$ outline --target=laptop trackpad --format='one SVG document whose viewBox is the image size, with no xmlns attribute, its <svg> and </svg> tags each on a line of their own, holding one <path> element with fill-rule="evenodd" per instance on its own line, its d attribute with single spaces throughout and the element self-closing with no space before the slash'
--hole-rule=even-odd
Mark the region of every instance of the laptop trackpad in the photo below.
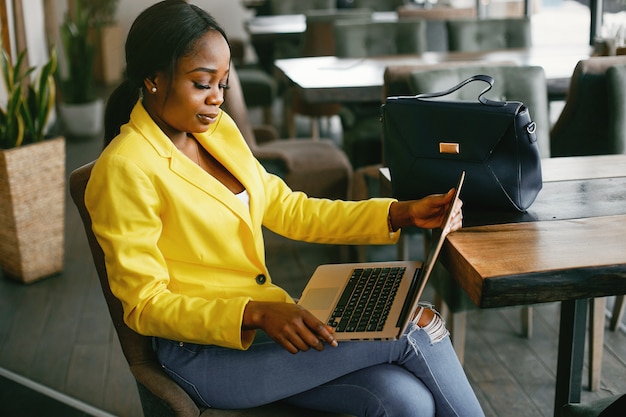
<svg viewBox="0 0 626 417">
<path fill-rule="evenodd" d="M 309 310 L 325 310 L 329 309 L 332 305 L 334 299 L 340 288 L 314 288 L 309 290 L 305 298 L 302 299 L 300 303 L 301 305 Z"/>
</svg>

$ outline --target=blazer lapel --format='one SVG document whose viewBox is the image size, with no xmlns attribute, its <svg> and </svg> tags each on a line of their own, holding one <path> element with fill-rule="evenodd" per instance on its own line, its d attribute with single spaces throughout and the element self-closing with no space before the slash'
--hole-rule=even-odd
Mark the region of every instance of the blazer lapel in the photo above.
<svg viewBox="0 0 626 417">
<path fill-rule="evenodd" d="M 196 187 L 201 191 L 212 197 L 238 216 L 253 230 L 253 226 L 249 210 L 237 197 L 215 178 L 205 172 L 194 162 L 177 149 L 173 143 L 152 120 L 140 103 L 135 107 L 131 116 L 132 123 L 152 145 L 157 153 L 163 158 L 168 160 L 169 169 L 176 175 Z M 218 133 L 224 129 L 218 130 L 219 121 L 210 126 L 206 133 L 197 135 L 198 142 L 224 165 L 247 187 L 246 175 L 241 176 L 237 165 L 229 154 L 234 151 L 223 137 L 233 135 L 232 129 L 227 135 Z M 234 141 L 238 142 L 235 136 Z"/>
</svg>

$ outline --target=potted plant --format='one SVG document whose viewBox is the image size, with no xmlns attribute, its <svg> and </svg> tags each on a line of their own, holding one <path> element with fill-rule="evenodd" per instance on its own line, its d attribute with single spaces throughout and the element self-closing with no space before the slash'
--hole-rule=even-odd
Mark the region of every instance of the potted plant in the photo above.
<svg viewBox="0 0 626 417">
<path fill-rule="evenodd" d="M 83 5 L 83 0 L 77 0 L 72 14 L 67 13 L 61 28 L 61 37 L 67 70 L 67 76 L 60 80 L 61 92 L 61 100 L 59 104 L 60 113 L 67 133 L 73 136 L 90 136 L 100 133 L 102 129 L 104 108 L 103 101 L 97 94 L 93 70 L 93 65 L 95 57 L 95 47 L 90 33 L 93 26 L 93 20 L 87 10 Z"/>
<path fill-rule="evenodd" d="M 7 101 L 5 105 L 0 105 L 0 267 L 5 275 L 26 283 L 60 272 L 63 268 L 64 248 L 65 184 L 65 141 L 63 137 L 47 138 L 46 133 L 50 116 L 55 104 L 56 91 L 54 78 L 57 62 L 56 53 L 52 48 L 49 61 L 40 67 L 24 68 L 25 51 L 20 53 L 13 64 L 8 54 L 3 50 L 0 59 L 0 67 L 6 91 Z"/>
</svg>

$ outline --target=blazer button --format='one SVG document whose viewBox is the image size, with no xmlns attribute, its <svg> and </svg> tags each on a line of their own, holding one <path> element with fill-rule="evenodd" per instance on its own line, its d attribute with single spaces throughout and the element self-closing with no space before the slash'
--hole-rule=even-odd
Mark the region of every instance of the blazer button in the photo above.
<svg viewBox="0 0 626 417">
<path fill-rule="evenodd" d="M 256 276 L 256 283 L 260 285 L 263 285 L 266 281 L 267 280 L 265 275 L 264 274 L 260 274 Z"/>
</svg>

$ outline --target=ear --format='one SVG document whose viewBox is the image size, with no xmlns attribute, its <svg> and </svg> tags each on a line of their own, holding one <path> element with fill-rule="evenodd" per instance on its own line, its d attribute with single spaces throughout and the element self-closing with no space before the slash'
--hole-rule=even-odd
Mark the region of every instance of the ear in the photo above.
<svg viewBox="0 0 626 417">
<path fill-rule="evenodd" d="M 151 76 L 144 79 L 144 87 L 146 91 L 153 94 L 157 92 L 158 90 L 158 81 L 156 76 Z"/>
</svg>

